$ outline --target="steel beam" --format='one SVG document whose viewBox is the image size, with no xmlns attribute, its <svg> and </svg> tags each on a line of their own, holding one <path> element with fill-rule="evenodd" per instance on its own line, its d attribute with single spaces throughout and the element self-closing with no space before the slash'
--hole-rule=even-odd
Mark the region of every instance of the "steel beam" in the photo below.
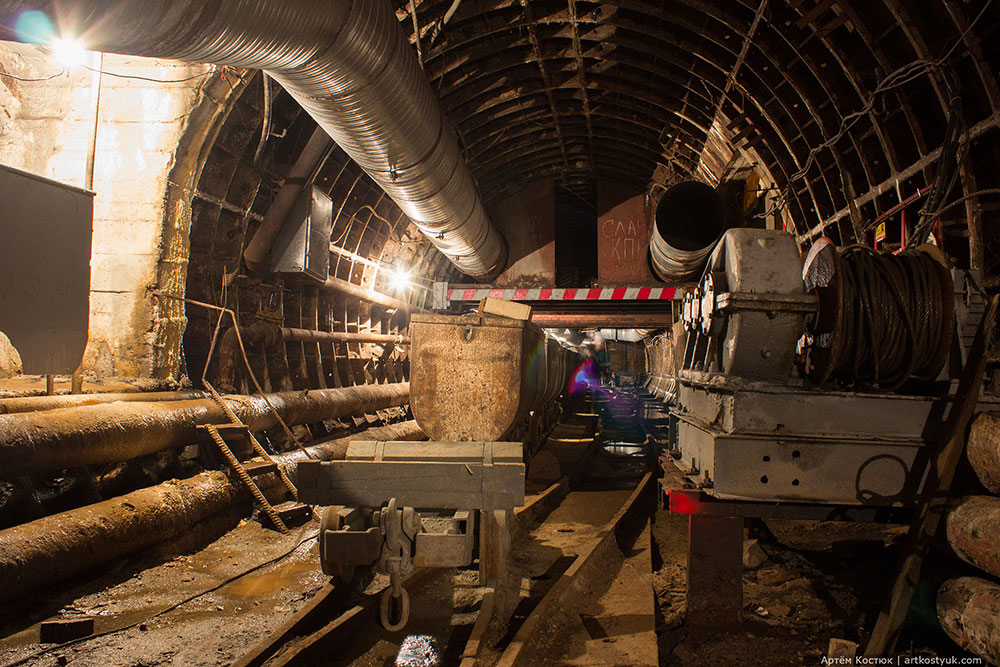
<svg viewBox="0 0 1000 667">
<path fill-rule="evenodd" d="M 535 311 L 532 315 L 532 322 L 540 327 L 551 328 L 646 328 L 654 329 L 669 328 L 673 323 L 673 318 L 670 311 L 651 311 L 647 313 L 637 312 L 634 308 L 629 312 L 622 312 L 623 309 L 615 308 L 589 312 L 553 312 Z"/>
</svg>

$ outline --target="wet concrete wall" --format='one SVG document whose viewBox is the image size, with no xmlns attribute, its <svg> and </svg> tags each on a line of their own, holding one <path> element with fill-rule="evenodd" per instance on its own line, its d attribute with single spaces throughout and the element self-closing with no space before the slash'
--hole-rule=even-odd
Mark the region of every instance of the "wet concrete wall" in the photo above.
<svg viewBox="0 0 1000 667">
<path fill-rule="evenodd" d="M 84 64 L 107 72 L 101 76 L 81 66 L 60 74 L 62 66 L 40 47 L 4 42 L 0 44 L 0 71 L 26 79 L 49 79 L 42 81 L 24 81 L 0 76 L 0 163 L 73 185 L 96 190 L 90 286 L 90 335 L 83 369 L 95 371 L 99 377 L 152 377 L 155 309 L 147 290 L 156 284 L 158 265 L 161 261 L 168 175 L 174 163 L 177 146 L 210 71 L 206 66 L 128 57 L 87 54 Z"/>
</svg>

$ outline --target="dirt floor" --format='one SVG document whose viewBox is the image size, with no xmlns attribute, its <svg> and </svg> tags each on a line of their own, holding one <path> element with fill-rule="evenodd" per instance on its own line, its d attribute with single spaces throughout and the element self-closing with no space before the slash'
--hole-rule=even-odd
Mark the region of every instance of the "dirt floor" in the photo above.
<svg viewBox="0 0 1000 667">
<path fill-rule="evenodd" d="M 0 630 L 0 667 L 58 665 L 144 667 L 159 665 L 212 666 L 229 664 L 303 605 L 329 580 L 319 571 L 315 537 L 318 521 L 297 528 L 283 536 L 252 521 L 245 521 L 203 549 L 164 560 L 151 553 L 144 562 L 113 566 L 100 578 L 60 593 L 58 599 L 34 601 L 19 613 L 8 605 L 5 627 Z M 39 622 L 48 618 L 73 618 L 94 617 L 96 636 L 64 644 L 39 644 Z"/>
<path fill-rule="evenodd" d="M 747 666 L 820 665 L 832 637 L 860 643 L 862 651 L 892 578 L 906 527 L 840 522 L 768 520 L 758 542 L 766 559 L 761 563 L 744 563 L 743 626 L 729 631 L 693 631 L 684 626 L 687 531 L 687 517 L 660 511 L 655 518 L 654 539 L 660 562 L 654 561 L 654 586 L 660 613 L 657 625 L 661 665 L 709 666 L 734 665 Z M 910 611 L 909 626 L 897 648 L 900 655 L 941 656 L 965 656 L 938 628 L 931 598 L 921 588 Z"/>
<path fill-rule="evenodd" d="M 175 557 L 148 555 L 144 561 L 113 566 L 100 579 L 61 591 L 58 597 L 28 601 L 19 609 L 9 604 L 0 620 L 0 667 L 20 665 L 142 666 L 165 665 L 211 666 L 228 664 L 306 603 L 327 581 L 317 566 L 314 522 L 283 536 L 246 520 L 203 549 Z M 744 626 L 731 632 L 696 632 L 683 626 L 687 527 L 687 518 L 659 511 L 653 526 L 653 585 L 658 606 L 657 629 L 661 665 L 819 665 L 831 637 L 865 643 L 894 567 L 904 527 L 828 522 L 769 521 L 758 541 L 767 560 L 744 573 Z M 902 650 L 922 655 L 957 655 L 956 649 L 935 627 L 927 598 L 918 596 L 914 616 L 928 621 L 914 625 Z M 63 645 L 38 644 L 38 622 L 47 618 L 68 618 L 93 616 L 98 636 Z"/>
</svg>

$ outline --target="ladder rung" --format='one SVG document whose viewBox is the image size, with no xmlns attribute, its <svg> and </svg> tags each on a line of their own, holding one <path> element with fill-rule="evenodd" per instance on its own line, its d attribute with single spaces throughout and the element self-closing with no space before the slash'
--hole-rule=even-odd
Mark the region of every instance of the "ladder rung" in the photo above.
<svg viewBox="0 0 1000 667">
<path fill-rule="evenodd" d="M 312 511 L 310 506 L 296 501 L 287 501 L 273 506 L 275 510 L 284 522 L 295 518 L 302 517 L 306 517 L 310 516 Z"/>
<path fill-rule="evenodd" d="M 244 462 L 241 464 L 249 475 L 253 477 L 269 474 L 277 472 L 277 464 L 273 461 L 269 461 L 255 458 Z"/>
<path fill-rule="evenodd" d="M 251 432 L 248 426 L 244 424 L 238 424 L 227 423 L 223 424 L 217 424 L 203 426 L 202 428 L 206 428 L 208 426 L 214 427 L 220 434 L 233 433 L 247 434 Z"/>
</svg>

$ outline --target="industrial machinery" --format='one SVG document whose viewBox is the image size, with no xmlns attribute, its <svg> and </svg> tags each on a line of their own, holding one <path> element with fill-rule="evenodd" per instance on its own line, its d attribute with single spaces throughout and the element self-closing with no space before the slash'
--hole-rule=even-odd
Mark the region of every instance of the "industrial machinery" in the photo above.
<svg viewBox="0 0 1000 667">
<path fill-rule="evenodd" d="M 381 596 L 381 621 L 388 630 L 404 627 L 410 604 L 402 580 L 413 567 L 456 567 L 471 564 L 478 550 L 482 583 L 496 577 L 509 545 L 508 523 L 513 509 L 524 502 L 524 460 L 544 439 L 544 435 L 560 414 L 557 399 L 566 389 L 571 375 L 579 363 L 574 354 L 525 320 L 476 314 L 461 316 L 422 314 L 411 317 L 411 409 L 430 442 L 352 442 L 345 461 L 302 461 L 298 467 L 299 500 L 312 504 L 329 506 L 323 518 L 319 540 L 322 570 L 350 581 L 357 567 L 374 568 L 390 577 L 391 584 Z"/>
<path fill-rule="evenodd" d="M 935 428 L 950 405 L 949 393 L 984 305 L 973 275 L 947 268 L 937 248 L 927 247 L 890 255 L 857 246 L 841 250 L 825 239 L 814 245 L 804 263 L 793 237 L 779 230 L 729 229 L 713 251 L 698 286 L 684 297 L 683 320 L 687 335 L 683 368 L 679 373 L 672 446 L 676 464 L 706 493 L 718 499 L 856 506 L 903 506 L 911 504 L 925 474 L 927 445 L 941 437 Z"/>
</svg>

